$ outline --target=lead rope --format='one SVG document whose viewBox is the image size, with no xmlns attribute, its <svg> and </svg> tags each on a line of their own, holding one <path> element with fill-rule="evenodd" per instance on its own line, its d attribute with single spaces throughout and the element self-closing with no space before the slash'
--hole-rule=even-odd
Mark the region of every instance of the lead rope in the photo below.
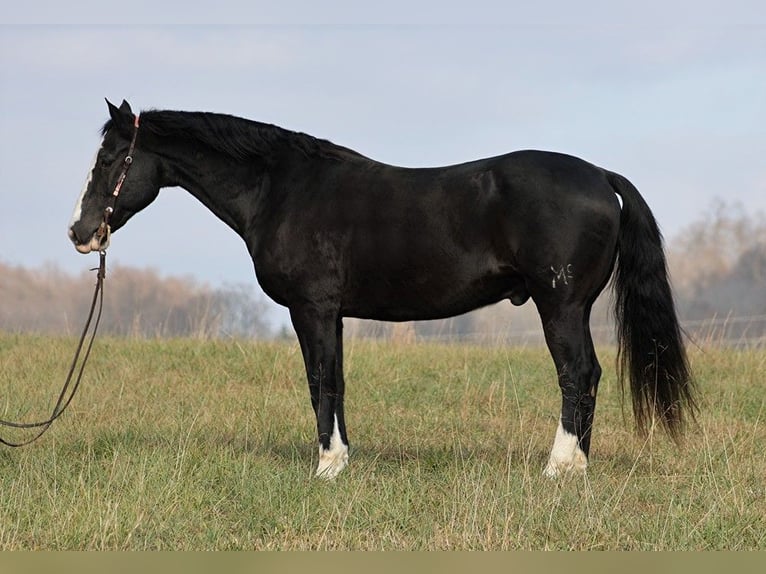
<svg viewBox="0 0 766 574">
<path fill-rule="evenodd" d="M 50 427 L 55 420 L 64 413 L 75 395 L 80 385 L 85 366 L 88 360 L 101 317 L 103 305 L 103 288 L 106 272 L 106 253 L 103 249 L 100 253 L 99 267 L 91 270 L 97 271 L 97 280 L 88 316 L 77 346 L 69 371 L 52 413 L 48 419 L 42 421 L 23 423 L 8 421 L 0 419 L 0 425 L 13 428 L 22 429 L 36 428 L 41 429 L 32 438 L 20 442 L 16 442 L 0 437 L 0 443 L 10 447 L 19 447 L 27 445 L 39 439 Z M 95 312 L 95 322 L 86 347 L 85 343 L 93 318 Z M 85 352 L 80 363 L 80 356 L 85 345 Z M 73 382 L 73 376 L 76 371 L 77 375 Z"/>
<path fill-rule="evenodd" d="M 132 162 L 139 126 L 139 115 L 134 116 L 134 130 L 127 154 L 123 163 L 123 167 L 103 215 L 103 219 L 96 233 L 102 248 L 99 253 L 99 267 L 92 269 L 97 272 L 97 279 L 89 313 L 81 335 L 66 379 L 51 415 L 47 420 L 28 423 L 21 423 L 0 419 L 0 426 L 21 429 L 39 428 L 38 433 L 26 441 L 16 442 L 10 441 L 0 436 L 0 444 L 12 447 L 19 447 L 27 445 L 37 440 L 49 429 L 52 424 L 69 406 L 80 385 L 85 366 L 88 360 L 100 321 L 103 307 L 103 286 L 106 275 L 106 248 L 109 244 L 110 230 L 109 222 L 118 196 Z M 80 358 L 93 318 L 95 312 L 95 322 L 81 362 Z M 72 384 L 72 377 L 76 371 L 78 375 Z"/>
</svg>

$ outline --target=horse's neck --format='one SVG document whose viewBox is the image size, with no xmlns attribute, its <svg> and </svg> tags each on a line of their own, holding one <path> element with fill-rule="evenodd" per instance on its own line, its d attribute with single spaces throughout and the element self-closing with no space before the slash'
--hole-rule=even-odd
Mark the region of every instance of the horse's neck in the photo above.
<svg viewBox="0 0 766 574">
<path fill-rule="evenodd" d="M 259 177 L 252 178 L 253 170 L 248 169 L 247 166 L 215 153 L 197 150 L 168 159 L 168 185 L 181 187 L 186 190 L 225 223 L 241 236 L 249 226 L 254 213 L 250 213 L 250 207 L 255 205 L 255 201 L 241 202 L 241 194 L 246 193 L 259 194 L 261 182 Z"/>
</svg>

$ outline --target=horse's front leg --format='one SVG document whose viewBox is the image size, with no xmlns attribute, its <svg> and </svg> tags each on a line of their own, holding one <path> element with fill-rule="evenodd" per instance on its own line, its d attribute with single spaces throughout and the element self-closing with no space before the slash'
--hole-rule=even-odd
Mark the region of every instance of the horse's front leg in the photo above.
<svg viewBox="0 0 766 574">
<path fill-rule="evenodd" d="M 325 309 L 312 305 L 290 308 L 291 319 L 299 340 L 306 369 L 312 405 L 316 415 L 319 446 L 319 459 L 316 475 L 328 479 L 334 479 L 348 464 L 348 441 L 345 426 L 343 405 L 344 387 L 342 368 L 342 324 L 340 316 L 336 310 Z"/>
</svg>

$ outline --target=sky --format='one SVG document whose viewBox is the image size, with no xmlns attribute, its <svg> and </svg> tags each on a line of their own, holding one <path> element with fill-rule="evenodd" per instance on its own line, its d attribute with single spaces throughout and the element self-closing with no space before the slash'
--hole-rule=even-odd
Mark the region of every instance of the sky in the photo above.
<svg viewBox="0 0 766 574">
<path fill-rule="evenodd" d="M 65 233 L 99 139 L 98 130 L 108 116 L 104 97 L 118 104 L 126 98 L 134 109 L 169 109 L 222 112 L 270 123 L 333 141 L 384 162 L 412 167 L 453 164 L 521 149 L 544 149 L 572 154 L 628 177 L 644 195 L 668 239 L 710 211 L 715 199 L 740 203 L 751 213 L 766 211 L 766 13 L 761 1 L 548 1 L 528 2 L 476 0 L 455 5 L 441 1 L 332 2 L 219 0 L 214 4 L 177 1 L 138 0 L 115 6 L 102 2 L 29 1 L 5 5 L 0 20 L 0 262 L 31 267 L 52 265 L 75 274 L 94 266 L 96 257 L 77 254 Z M 164 189 L 157 200 L 112 237 L 109 264 L 153 268 L 165 275 L 185 276 L 212 286 L 243 283 L 259 290 L 244 242 L 182 189 Z M 287 316 L 275 304 L 269 311 L 277 324 Z"/>
</svg>

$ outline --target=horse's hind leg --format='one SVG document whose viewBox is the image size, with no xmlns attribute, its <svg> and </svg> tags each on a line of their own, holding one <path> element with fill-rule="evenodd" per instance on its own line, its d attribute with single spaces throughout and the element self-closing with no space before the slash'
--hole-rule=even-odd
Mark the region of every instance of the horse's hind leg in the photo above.
<svg viewBox="0 0 766 574">
<path fill-rule="evenodd" d="M 545 476 L 554 477 L 571 470 L 584 472 L 587 466 L 598 384 L 601 372 L 594 350 L 589 327 L 590 305 L 586 306 L 572 304 L 550 311 L 540 311 L 547 344 L 554 361 L 562 394 L 562 405 L 560 418 L 549 460 L 544 472 Z"/>
<path fill-rule="evenodd" d="M 290 308 L 291 318 L 299 340 L 306 369 L 312 405 L 316 415 L 319 444 L 319 459 L 316 475 L 323 478 L 333 479 L 348 465 L 348 446 L 343 409 L 344 385 L 342 369 L 342 322 L 338 314 L 332 311 L 323 311 L 312 306 L 297 308 Z"/>
</svg>

